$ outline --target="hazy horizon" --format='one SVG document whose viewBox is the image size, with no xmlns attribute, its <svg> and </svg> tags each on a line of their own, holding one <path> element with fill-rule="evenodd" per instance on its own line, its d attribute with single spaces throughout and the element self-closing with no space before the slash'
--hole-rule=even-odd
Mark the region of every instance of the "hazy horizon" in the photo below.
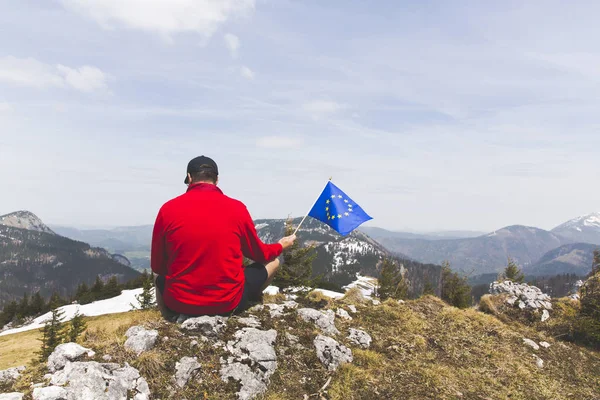
<svg viewBox="0 0 600 400">
<path fill-rule="evenodd" d="M 568 220 L 600 209 L 599 169 L 600 83 L 599 3 L 529 2 L 426 2 L 382 1 L 377 3 L 270 0 L 155 0 L 151 2 L 100 0 L 27 0 L 18 2 L 0 2 L 0 157 L 0 214 L 29 209 L 50 225 L 79 226 L 129 226 L 152 224 L 160 205 L 185 191 L 183 181 L 188 160 L 202 154 L 215 158 L 220 170 L 220 186 L 226 194 L 244 202 L 254 219 L 305 215 L 329 178 L 374 218 L 364 226 L 419 232 L 466 230 L 485 232 L 516 224 L 550 229 Z"/>
</svg>

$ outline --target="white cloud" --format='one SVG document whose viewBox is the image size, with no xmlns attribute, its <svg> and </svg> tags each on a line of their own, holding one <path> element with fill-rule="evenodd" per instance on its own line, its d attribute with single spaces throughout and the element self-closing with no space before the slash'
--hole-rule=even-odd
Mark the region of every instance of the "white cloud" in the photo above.
<svg viewBox="0 0 600 400">
<path fill-rule="evenodd" d="M 344 106 L 338 103 L 333 101 L 323 100 L 316 100 L 304 104 L 302 108 L 311 115 L 316 118 L 335 113 L 345 108 Z"/>
<path fill-rule="evenodd" d="M 69 87 L 85 92 L 90 92 L 106 88 L 107 75 L 98 68 L 91 66 L 84 66 L 77 68 L 72 68 L 61 65 L 54 66 L 44 63 L 32 58 L 26 58 L 22 59 L 10 56 L 0 58 L 0 82 L 4 82 L 16 85 L 33 87 L 37 88 L 60 87 L 60 88 Z"/>
<path fill-rule="evenodd" d="M 254 73 L 251 69 L 245 66 L 243 66 L 240 68 L 240 72 L 242 76 L 248 79 L 254 79 L 255 74 Z"/>
<path fill-rule="evenodd" d="M 237 51 L 240 45 L 240 41 L 238 37 L 236 35 L 229 33 L 228 33 L 224 35 L 224 39 L 227 47 L 232 57 L 235 58 L 237 57 Z"/>
<path fill-rule="evenodd" d="M 22 86 L 27 86 L 40 88 L 45 87 L 60 86 L 64 85 L 64 81 L 54 68 L 49 65 L 42 63 L 35 59 L 31 58 L 26 58 L 22 59 L 11 56 L 0 57 L 0 82 L 7 82 Z"/>
<path fill-rule="evenodd" d="M 299 138 L 280 136 L 266 136 L 258 138 L 256 144 L 258 147 L 274 149 L 289 148 L 294 148 L 299 147 L 303 144 L 303 140 Z"/>
<path fill-rule="evenodd" d="M 62 65 L 58 65 L 57 68 L 64 76 L 65 83 L 78 90 L 86 92 L 91 92 L 95 90 L 106 89 L 106 75 L 98 68 L 89 66 L 85 66 L 73 69 Z"/>
<path fill-rule="evenodd" d="M 255 0 L 62 0 L 63 5 L 68 9 L 91 18 L 105 28 L 110 29 L 115 25 L 133 29 L 160 33 L 166 36 L 183 32 L 194 32 L 206 38 L 211 37 L 220 25 L 224 23 L 233 16 L 245 14 L 253 11 L 255 6 Z"/>
<path fill-rule="evenodd" d="M 7 102 L 0 102 L 0 113 L 13 111 L 13 108 L 11 104 Z"/>
</svg>

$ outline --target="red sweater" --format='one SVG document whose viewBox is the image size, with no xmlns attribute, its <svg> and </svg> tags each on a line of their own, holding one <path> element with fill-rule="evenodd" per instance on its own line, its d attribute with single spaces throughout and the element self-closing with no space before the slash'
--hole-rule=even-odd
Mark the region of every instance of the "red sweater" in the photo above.
<svg viewBox="0 0 600 400">
<path fill-rule="evenodd" d="M 151 268 L 154 273 L 167 277 L 163 298 L 166 306 L 177 313 L 203 315 L 210 315 L 226 313 L 234 309 L 241 300 L 245 281 L 243 262 L 243 256 L 260 263 L 270 262 L 281 254 L 283 247 L 279 244 L 264 244 L 257 235 L 253 221 L 244 203 L 227 197 L 216 185 L 202 183 L 189 186 L 186 193 L 169 201 L 162 206 L 157 216 L 153 232 L 151 255 Z"/>
</svg>

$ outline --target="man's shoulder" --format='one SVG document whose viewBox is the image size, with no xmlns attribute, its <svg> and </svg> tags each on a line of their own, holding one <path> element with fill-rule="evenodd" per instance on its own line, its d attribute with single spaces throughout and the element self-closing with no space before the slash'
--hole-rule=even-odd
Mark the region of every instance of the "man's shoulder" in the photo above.
<svg viewBox="0 0 600 400">
<path fill-rule="evenodd" d="M 160 208 L 159 213 L 164 213 L 169 211 L 170 210 L 179 208 L 180 205 L 181 207 L 182 202 L 185 202 L 185 193 L 184 193 L 165 202 Z"/>
<path fill-rule="evenodd" d="M 241 201 L 223 194 L 223 201 L 225 201 L 231 207 L 236 209 L 240 211 L 245 211 L 246 209 L 246 205 Z"/>
</svg>

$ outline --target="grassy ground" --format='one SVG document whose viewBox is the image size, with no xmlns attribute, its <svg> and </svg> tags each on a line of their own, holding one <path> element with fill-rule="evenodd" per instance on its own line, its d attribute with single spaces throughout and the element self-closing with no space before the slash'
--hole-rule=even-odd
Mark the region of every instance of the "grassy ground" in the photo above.
<svg viewBox="0 0 600 400">
<path fill-rule="evenodd" d="M 11 335 L 0 336 L 0 370 L 23 365 L 31 365 L 40 347 L 41 330 L 33 330 Z M 122 328 L 131 326 L 150 319 L 159 319 L 159 314 L 155 312 L 126 312 L 85 318 L 89 331 L 103 330 L 108 336 L 113 335 Z"/>
<path fill-rule="evenodd" d="M 517 323 L 506 324 L 495 317 L 472 309 L 462 310 L 447 306 L 437 298 L 425 297 L 405 304 L 389 301 L 377 306 L 362 304 L 356 298 L 349 302 L 357 303 L 358 312 L 353 321 L 335 320 L 341 333 L 336 339 L 352 349 L 355 362 L 343 366 L 334 373 L 328 372 L 318 360 L 312 343 L 318 331 L 313 325 L 300 320 L 294 312 L 278 319 L 271 319 L 267 311 L 257 313 L 265 329 L 277 329 L 278 367 L 263 398 L 267 400 L 308 399 L 534 399 L 598 399 L 600 395 L 600 354 L 568 343 L 559 342 L 530 327 Z M 191 338 L 183 334 L 175 325 L 162 321 L 157 313 L 140 311 L 92 318 L 88 322 L 88 330 L 81 342 L 97 351 L 97 359 L 109 353 L 115 362 L 129 362 L 147 378 L 155 398 L 233 399 L 237 384 L 222 382 L 219 376 L 219 358 L 226 355 L 225 351 L 208 343 L 190 347 Z M 0 338 L 0 368 L 22 364 L 37 345 L 32 332 Z M 136 357 L 125 351 L 123 334 L 128 327 L 140 323 L 159 330 L 162 339 L 154 350 Z M 202 373 L 183 390 L 176 389 L 170 381 L 176 361 L 184 356 L 197 356 L 202 366 Z M 372 348 L 363 351 L 346 340 L 349 327 L 362 328 L 373 336 Z M 343 304 L 313 296 L 301 301 L 312 307 L 337 308 Z M 522 343 L 524 337 L 537 341 L 547 340 L 552 346 L 548 349 L 533 350 Z M 45 370 L 34 363 L 24 382 L 39 381 Z M 239 324 L 231 318 L 222 339 L 231 338 Z M 285 336 L 286 332 L 299 336 L 300 347 L 293 347 Z M 537 368 L 534 353 L 544 360 L 544 368 Z M 9 345 L 12 356 L 5 355 L 5 345 Z M 24 356 L 16 363 L 19 352 Z M 19 387 L 25 390 L 27 386 L 22 382 Z M 270 297 L 267 301 L 280 300 Z"/>
</svg>

